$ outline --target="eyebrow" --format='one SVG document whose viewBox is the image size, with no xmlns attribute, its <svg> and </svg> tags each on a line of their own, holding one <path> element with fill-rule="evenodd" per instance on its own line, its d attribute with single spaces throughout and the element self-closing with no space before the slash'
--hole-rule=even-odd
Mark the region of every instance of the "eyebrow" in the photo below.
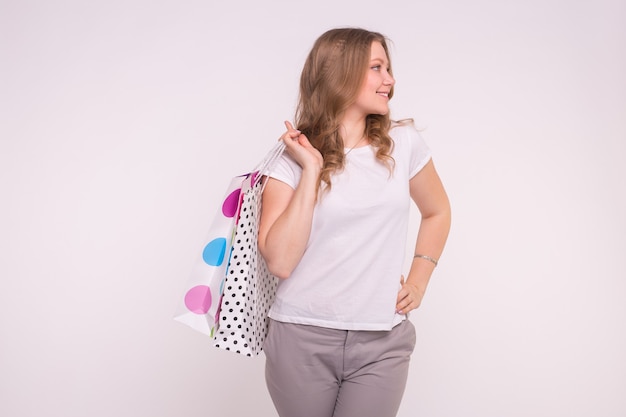
<svg viewBox="0 0 626 417">
<path fill-rule="evenodd" d="M 370 62 L 380 62 L 384 64 L 388 64 L 390 62 L 385 58 L 381 58 L 378 57 L 370 59 Z"/>
<path fill-rule="evenodd" d="M 370 60 L 370 64 L 374 63 L 379 62 L 386 65 L 389 65 L 389 62 L 385 59 L 379 58 L 375 58 Z"/>
</svg>

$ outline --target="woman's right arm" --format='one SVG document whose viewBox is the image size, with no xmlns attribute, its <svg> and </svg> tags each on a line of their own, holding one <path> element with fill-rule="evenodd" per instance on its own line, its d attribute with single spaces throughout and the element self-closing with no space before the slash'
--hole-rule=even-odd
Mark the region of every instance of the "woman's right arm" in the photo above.
<svg viewBox="0 0 626 417">
<path fill-rule="evenodd" d="M 302 173 L 300 181 L 295 189 L 280 181 L 272 178 L 267 178 L 267 183 L 264 189 L 258 240 L 259 249 L 266 261 L 269 271 L 280 279 L 287 279 L 300 261 L 304 253 L 310 234 L 314 209 L 317 198 L 318 179 L 323 163 L 323 159 L 320 153 L 310 143 L 306 137 L 292 127 L 290 123 L 286 121 L 287 131 L 281 138 L 286 143 L 286 150 L 302 168 Z"/>
</svg>

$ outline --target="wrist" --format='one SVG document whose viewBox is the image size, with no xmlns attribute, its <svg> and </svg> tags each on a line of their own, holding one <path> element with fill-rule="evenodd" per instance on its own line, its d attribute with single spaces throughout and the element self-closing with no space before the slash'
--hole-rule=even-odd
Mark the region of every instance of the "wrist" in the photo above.
<svg viewBox="0 0 626 417">
<path fill-rule="evenodd" d="M 427 261 L 431 263 L 436 267 L 438 264 L 438 259 L 436 259 L 427 255 L 421 254 L 415 254 L 413 258 L 415 262 L 416 259 Z"/>
</svg>

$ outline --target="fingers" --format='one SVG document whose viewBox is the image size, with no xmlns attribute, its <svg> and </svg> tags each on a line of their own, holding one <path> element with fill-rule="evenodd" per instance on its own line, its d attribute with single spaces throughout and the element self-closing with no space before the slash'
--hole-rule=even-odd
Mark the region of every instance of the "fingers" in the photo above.
<svg viewBox="0 0 626 417">
<path fill-rule="evenodd" d="M 419 307 L 421 303 L 421 295 L 416 287 L 412 285 L 404 284 L 398 294 L 396 307 L 396 311 L 400 314 L 406 314 L 410 311 L 415 309 Z"/>
<path fill-rule="evenodd" d="M 407 305 L 411 303 L 407 299 L 408 295 L 409 295 L 407 290 L 406 290 L 404 286 L 400 289 L 400 290 L 398 294 L 396 304 L 396 310 L 397 312 L 402 314 Z"/>
<path fill-rule="evenodd" d="M 293 127 L 293 126 L 289 121 L 285 121 L 284 123 L 287 129 L 287 133 L 286 131 L 281 137 L 282 140 L 286 140 L 290 139 L 294 141 L 298 139 L 301 134 L 301 132 Z"/>
<path fill-rule="evenodd" d="M 323 166 L 323 158 L 320 152 L 314 148 L 306 136 L 299 130 L 294 128 L 292 124 L 288 121 L 284 122 L 287 131 L 279 138 L 285 143 L 287 151 L 296 161 L 301 167 L 306 168 L 321 169 Z"/>
<path fill-rule="evenodd" d="M 411 304 L 410 294 L 403 289 L 399 292 L 396 307 L 396 311 L 401 314 L 406 314 L 406 313 L 411 310 L 408 308 Z"/>
<path fill-rule="evenodd" d="M 412 299 L 408 296 L 397 303 L 396 308 L 397 313 L 402 314 L 406 314 L 410 312 L 412 310 L 417 308 L 418 304 L 411 300 Z"/>
</svg>

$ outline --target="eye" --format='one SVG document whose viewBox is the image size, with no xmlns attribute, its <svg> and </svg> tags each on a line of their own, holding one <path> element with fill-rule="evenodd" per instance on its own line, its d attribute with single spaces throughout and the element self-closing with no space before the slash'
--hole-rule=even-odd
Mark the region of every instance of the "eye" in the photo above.
<svg viewBox="0 0 626 417">
<path fill-rule="evenodd" d="M 372 66 L 371 69 L 375 71 L 380 71 L 381 67 L 381 65 L 374 65 L 376 66 Z"/>
</svg>

